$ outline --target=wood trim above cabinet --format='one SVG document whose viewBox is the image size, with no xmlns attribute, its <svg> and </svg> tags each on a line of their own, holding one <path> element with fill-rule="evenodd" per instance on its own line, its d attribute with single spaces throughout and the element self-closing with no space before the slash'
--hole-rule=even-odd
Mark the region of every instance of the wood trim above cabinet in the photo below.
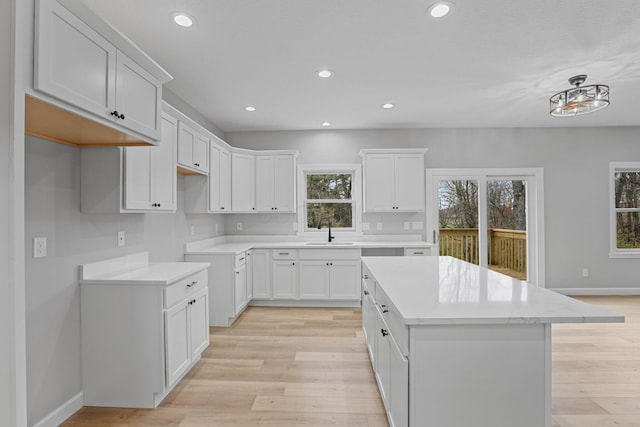
<svg viewBox="0 0 640 427">
<path fill-rule="evenodd" d="M 142 139 L 94 121 L 88 118 L 33 96 L 25 95 L 25 133 L 28 135 L 49 140 L 60 143 L 75 146 L 141 146 L 154 145 Z"/>
</svg>

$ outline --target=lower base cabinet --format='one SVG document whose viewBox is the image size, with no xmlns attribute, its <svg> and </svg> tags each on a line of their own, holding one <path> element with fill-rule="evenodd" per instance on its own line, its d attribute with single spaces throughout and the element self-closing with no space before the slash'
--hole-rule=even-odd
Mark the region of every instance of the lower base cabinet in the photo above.
<svg viewBox="0 0 640 427">
<path fill-rule="evenodd" d="M 81 326 L 83 401 L 86 406 L 124 407 L 129 408 L 155 408 L 191 367 L 200 359 L 200 355 L 209 344 L 209 331 L 207 322 L 208 300 L 207 278 L 206 269 L 166 286 L 143 284 L 81 284 Z"/>
</svg>

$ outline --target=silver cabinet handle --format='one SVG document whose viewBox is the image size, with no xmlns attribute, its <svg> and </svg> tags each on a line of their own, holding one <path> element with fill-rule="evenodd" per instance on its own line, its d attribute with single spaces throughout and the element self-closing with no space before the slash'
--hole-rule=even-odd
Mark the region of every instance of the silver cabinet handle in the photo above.
<svg viewBox="0 0 640 427">
<path fill-rule="evenodd" d="M 186 285 L 187 287 L 191 287 L 196 285 L 198 282 L 196 281 L 194 281 Z"/>
</svg>

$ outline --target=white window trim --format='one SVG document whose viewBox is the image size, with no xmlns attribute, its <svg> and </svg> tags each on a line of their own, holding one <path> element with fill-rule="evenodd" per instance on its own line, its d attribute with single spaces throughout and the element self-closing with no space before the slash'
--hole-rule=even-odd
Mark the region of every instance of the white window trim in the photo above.
<svg viewBox="0 0 640 427">
<path fill-rule="evenodd" d="M 325 227 L 320 230 L 306 231 L 306 210 L 305 206 L 306 194 L 306 180 L 305 176 L 310 173 L 313 174 L 320 174 L 325 173 L 329 174 L 350 173 L 353 175 L 352 190 L 353 215 L 354 229 L 349 231 L 342 231 L 339 229 L 332 229 L 332 233 L 340 239 L 340 237 L 357 237 L 362 236 L 362 231 L 361 227 L 362 221 L 362 198 L 361 194 L 362 182 L 361 165 L 357 164 L 334 164 L 330 165 L 298 165 L 297 170 L 297 186 L 298 190 L 297 205 L 297 236 L 314 237 L 320 238 L 328 233 Z"/>
<path fill-rule="evenodd" d="M 510 178 L 527 179 L 528 183 L 527 227 L 528 233 L 528 253 L 535 256 L 528 261 L 528 277 L 527 282 L 540 286 L 545 287 L 544 194 L 543 168 L 468 168 L 454 169 L 426 168 L 426 191 L 427 209 L 426 216 L 427 230 L 439 230 L 439 225 L 437 213 L 438 207 L 437 181 L 443 179 L 475 179 L 481 181 L 496 177 L 501 178 Z M 438 250 L 437 241 L 434 237 L 436 233 L 427 233 L 427 241 L 436 245 L 435 250 Z M 484 224 L 484 218 L 479 218 L 479 223 Z M 480 187 L 478 191 L 484 191 Z"/>
<path fill-rule="evenodd" d="M 615 173 L 621 171 L 636 171 L 640 172 L 640 162 L 610 162 L 609 167 L 609 190 L 610 194 L 609 200 L 610 222 L 610 243 L 609 258 L 640 258 L 640 248 L 636 249 L 621 249 L 617 248 L 617 234 L 616 219 L 615 196 Z"/>
</svg>

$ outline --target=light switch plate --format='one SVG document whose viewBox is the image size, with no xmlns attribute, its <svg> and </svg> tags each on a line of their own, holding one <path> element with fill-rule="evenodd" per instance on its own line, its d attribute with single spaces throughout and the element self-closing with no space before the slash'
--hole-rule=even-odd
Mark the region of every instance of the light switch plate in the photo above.
<svg viewBox="0 0 640 427">
<path fill-rule="evenodd" d="M 404 231 L 405 230 L 409 230 L 410 228 L 410 222 L 406 221 L 403 224 Z"/>
<path fill-rule="evenodd" d="M 123 231 L 119 231 L 117 234 L 117 245 L 118 247 L 122 247 L 125 246 L 125 232 Z"/>
<path fill-rule="evenodd" d="M 377 222 L 376 227 L 377 230 L 380 231 L 382 230 L 382 222 Z"/>
<path fill-rule="evenodd" d="M 33 258 L 39 258 L 46 257 L 47 253 L 47 238 L 45 237 L 35 237 L 33 240 Z"/>
<path fill-rule="evenodd" d="M 370 226 L 369 222 L 363 222 L 362 225 L 362 230 L 364 231 L 368 231 Z"/>
</svg>

